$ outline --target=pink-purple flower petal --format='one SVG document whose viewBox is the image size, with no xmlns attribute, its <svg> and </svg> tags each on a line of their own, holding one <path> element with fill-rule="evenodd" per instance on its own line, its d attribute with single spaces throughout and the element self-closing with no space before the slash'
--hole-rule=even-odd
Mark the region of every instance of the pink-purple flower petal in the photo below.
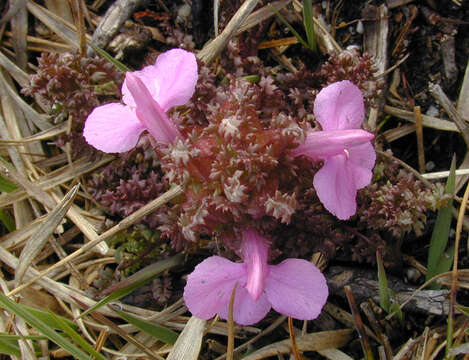
<svg viewBox="0 0 469 360">
<path fill-rule="evenodd" d="M 117 103 L 111 103 L 102 106 L 96 107 L 91 113 L 86 120 L 83 132 L 83 136 L 88 143 L 99 150 L 109 153 L 124 152 L 129 150 L 136 146 L 140 135 L 145 129 L 143 125 L 138 119 L 134 111 L 127 106 Z"/>
<path fill-rule="evenodd" d="M 159 55 L 154 65 L 146 66 L 141 70 L 133 72 L 135 76 L 139 77 L 146 86 L 153 99 L 158 102 L 160 106 L 165 112 L 175 106 L 179 106 L 185 104 L 193 95 L 197 81 L 198 75 L 198 71 L 197 62 L 194 54 L 182 49 L 173 49 Z M 125 104 L 134 107 L 136 106 L 135 100 L 128 88 L 127 80 L 125 80 L 122 87 L 123 100 Z"/>
<path fill-rule="evenodd" d="M 342 155 L 337 155 L 326 159 L 323 166 L 315 175 L 313 182 L 314 187 L 321 202 L 327 210 L 341 220 L 346 220 L 356 213 L 356 198 L 357 188 L 354 179 L 354 172 L 355 168 L 348 160 L 346 154 Z"/>
<path fill-rule="evenodd" d="M 271 309 L 271 304 L 263 293 L 257 300 L 254 300 L 247 290 L 246 288 L 238 285 L 233 306 L 233 318 L 236 323 L 240 325 L 252 325 L 262 320 Z M 229 299 L 225 306 L 224 305 L 218 313 L 221 318 L 226 320 L 228 319 L 229 305 Z"/>
<path fill-rule="evenodd" d="M 266 279 L 264 290 L 268 300 L 276 311 L 282 314 L 301 320 L 311 320 L 319 316 L 328 296 L 328 291 L 327 282 L 320 270 L 311 263 L 305 260 L 299 259 L 287 259 L 277 265 L 269 265 L 270 270 L 269 275 Z"/>
<path fill-rule="evenodd" d="M 153 65 L 149 65 L 140 70 L 132 72 L 132 74 L 138 77 L 145 85 L 150 93 L 152 98 L 156 100 L 157 90 L 157 79 L 156 77 L 158 73 L 156 67 Z M 121 91 L 122 91 L 122 101 L 127 105 L 135 108 L 136 104 L 132 94 L 128 88 L 127 79 L 124 79 Z"/>
<path fill-rule="evenodd" d="M 366 186 L 371 182 L 373 173 L 372 170 L 375 164 L 376 158 L 376 153 L 374 148 L 372 144 L 370 142 L 353 147 L 348 150 L 349 156 L 349 165 L 353 174 L 354 179 L 354 183 L 357 189 L 357 190 L 362 188 Z"/>
<path fill-rule="evenodd" d="M 152 97 L 145 85 L 139 77 L 131 73 L 126 73 L 126 81 L 128 89 L 132 95 L 136 105 L 136 113 L 138 118 L 157 142 L 168 144 L 174 141 L 180 134 L 176 126 L 159 105 Z"/>
<path fill-rule="evenodd" d="M 258 299 L 262 293 L 264 286 L 264 280 L 268 274 L 268 268 L 267 264 L 268 256 L 268 247 L 263 237 L 257 232 L 252 229 L 243 231 L 243 258 L 246 269 L 247 277 L 246 289 L 250 294 L 254 300 Z"/>
<path fill-rule="evenodd" d="M 244 265 L 240 263 L 234 263 L 222 257 L 217 256 L 213 256 L 206 259 L 196 266 L 194 270 L 188 277 L 183 296 L 187 307 L 192 314 L 202 319 L 208 320 L 221 311 L 229 304 L 230 298 L 235 285 L 238 281 L 238 287 L 244 286 L 246 282 L 246 277 Z"/>
<path fill-rule="evenodd" d="M 314 113 L 318 122 L 321 124 L 323 130 L 333 130 L 356 129 L 360 127 L 363 121 L 365 113 L 363 96 L 359 88 L 350 81 L 346 80 L 333 83 L 322 89 L 318 94 L 315 100 L 314 107 Z"/>
<path fill-rule="evenodd" d="M 312 131 L 307 133 L 305 141 L 290 152 L 294 156 L 304 155 L 314 160 L 324 159 L 324 158 L 344 153 L 344 149 L 348 149 L 355 146 L 368 142 L 374 138 L 373 134 L 361 129 L 349 129 L 345 130 Z"/>
<path fill-rule="evenodd" d="M 185 104 L 193 95 L 197 81 L 198 75 L 197 62 L 194 54 L 182 49 L 173 49 L 158 56 L 155 65 L 156 86 L 157 90 L 155 99 L 165 111 L 175 106 L 179 106 Z"/>
</svg>

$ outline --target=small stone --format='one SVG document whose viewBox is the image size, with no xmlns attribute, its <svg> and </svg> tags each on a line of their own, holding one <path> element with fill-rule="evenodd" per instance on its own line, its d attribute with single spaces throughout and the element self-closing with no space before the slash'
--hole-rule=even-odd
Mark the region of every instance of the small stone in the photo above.
<svg viewBox="0 0 469 360">
<path fill-rule="evenodd" d="M 358 21 L 356 28 L 356 32 L 359 34 L 363 34 L 364 32 L 364 26 L 362 21 Z"/>
<path fill-rule="evenodd" d="M 438 117 L 440 113 L 438 109 L 435 105 L 430 105 L 426 112 L 426 115 L 436 117 Z"/>
<path fill-rule="evenodd" d="M 431 171 L 435 168 L 436 164 L 432 161 L 428 161 L 425 166 L 425 168 L 427 172 Z"/>
</svg>

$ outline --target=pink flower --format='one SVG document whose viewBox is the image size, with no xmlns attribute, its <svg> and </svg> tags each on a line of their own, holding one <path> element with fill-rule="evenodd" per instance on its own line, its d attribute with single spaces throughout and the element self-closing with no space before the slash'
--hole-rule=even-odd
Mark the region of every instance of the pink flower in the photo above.
<svg viewBox="0 0 469 360">
<path fill-rule="evenodd" d="M 372 171 L 377 157 L 373 146 L 370 141 L 374 138 L 373 134 L 360 129 L 365 113 L 363 97 L 359 88 L 350 81 L 345 80 L 331 84 L 320 91 L 315 100 L 314 107 L 314 113 L 323 130 L 308 132 L 305 142 L 292 151 L 293 156 L 305 155 L 313 160 L 323 160 L 324 164 L 314 177 L 313 184 L 319 198 L 326 209 L 340 219 L 344 221 L 356 213 L 356 192 L 370 183 L 372 178 Z"/>
<path fill-rule="evenodd" d="M 85 124 L 83 135 L 89 144 L 102 151 L 110 153 L 115 152 L 125 152 L 135 147 L 142 132 L 147 130 L 157 142 L 168 144 L 174 141 L 180 134 L 178 128 L 169 118 L 166 113 L 170 108 L 184 104 L 190 99 L 194 92 L 197 79 L 197 64 L 194 54 L 181 49 L 174 49 L 160 54 L 154 65 L 148 66 L 139 71 L 126 73 L 126 78 L 122 87 L 123 99 L 124 104 L 112 103 L 95 108 L 88 117 Z"/>
<path fill-rule="evenodd" d="M 320 314 L 328 296 L 328 289 L 326 279 L 319 270 L 310 262 L 300 259 L 287 259 L 277 265 L 267 265 L 268 247 L 264 238 L 254 230 L 250 229 L 243 232 L 243 263 L 234 263 L 222 257 L 214 256 L 208 258 L 198 265 L 188 278 L 184 293 L 184 298 L 186 305 L 193 315 L 203 319 L 211 319 L 217 312 L 222 319 L 228 319 L 229 304 L 232 292 L 236 283 L 238 284 L 234 302 L 234 321 L 241 325 L 250 325 L 262 320 L 272 307 L 281 314 L 304 320 L 313 320 Z"/>
</svg>

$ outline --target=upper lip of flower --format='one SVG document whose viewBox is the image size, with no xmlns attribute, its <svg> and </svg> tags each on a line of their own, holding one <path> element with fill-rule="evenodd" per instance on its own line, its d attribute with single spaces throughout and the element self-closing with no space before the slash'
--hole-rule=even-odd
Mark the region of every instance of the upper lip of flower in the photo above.
<svg viewBox="0 0 469 360">
<path fill-rule="evenodd" d="M 88 117 L 85 123 L 83 134 L 89 144 L 105 152 L 122 152 L 127 151 L 135 147 L 142 132 L 146 129 L 157 142 L 168 144 L 174 141 L 179 135 L 179 131 L 176 126 L 167 115 L 166 111 L 175 106 L 182 105 L 188 101 L 194 92 L 197 79 L 197 64 L 194 54 L 181 49 L 174 49 L 161 54 L 154 65 L 148 66 L 139 71 L 127 73 L 122 89 L 124 105 L 119 103 L 111 103 L 95 108 Z"/>
</svg>

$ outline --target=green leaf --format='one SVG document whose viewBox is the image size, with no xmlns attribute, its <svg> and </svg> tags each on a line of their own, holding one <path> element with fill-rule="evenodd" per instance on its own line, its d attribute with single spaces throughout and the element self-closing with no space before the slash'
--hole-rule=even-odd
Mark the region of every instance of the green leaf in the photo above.
<svg viewBox="0 0 469 360">
<path fill-rule="evenodd" d="M 98 359 L 102 360 L 106 360 L 106 358 L 95 350 L 92 345 L 91 345 L 71 327 L 62 319 L 55 314 L 49 311 L 49 315 L 56 320 L 58 324 L 60 324 L 62 330 L 80 346 L 85 350 L 91 355 Z"/>
<path fill-rule="evenodd" d="M 402 310 L 397 302 L 393 302 L 395 303 L 392 303 L 389 314 L 393 313 L 397 313 L 398 316 L 401 322 L 403 321 L 403 314 Z"/>
<path fill-rule="evenodd" d="M 8 180 L 2 176 L 0 174 L 0 191 L 2 192 L 6 192 L 8 193 L 18 189 L 18 186 L 14 183 Z"/>
<path fill-rule="evenodd" d="M 454 246 L 450 246 L 447 250 L 442 253 L 437 264 L 436 269 L 435 267 L 436 274 L 441 274 L 449 271 L 450 270 L 454 255 Z"/>
<path fill-rule="evenodd" d="M 9 232 L 11 232 L 15 230 L 16 228 L 14 219 L 11 217 L 9 213 L 4 211 L 1 208 L 0 210 L 0 221 L 2 222 Z"/>
<path fill-rule="evenodd" d="M 259 82 L 260 80 L 260 76 L 258 75 L 249 75 L 242 77 L 242 78 L 246 80 L 252 84 L 255 84 Z"/>
<path fill-rule="evenodd" d="M 292 25 L 288 23 L 288 22 L 280 13 L 275 7 L 269 4 L 269 5 L 271 9 L 278 17 L 284 24 L 286 26 L 287 26 L 292 33 L 305 48 L 310 49 L 309 45 L 308 44 L 293 27 Z"/>
<path fill-rule="evenodd" d="M 389 314 L 391 310 L 391 299 L 389 290 L 385 271 L 380 253 L 377 250 L 376 255 L 378 270 L 379 299 L 381 308 L 385 310 Z"/>
<path fill-rule="evenodd" d="M 104 306 L 109 303 L 117 300 L 129 294 L 159 274 L 174 266 L 181 264 L 184 258 L 183 254 L 179 254 L 169 259 L 162 260 L 143 269 L 132 275 L 118 284 L 117 284 L 111 288 L 116 290 L 82 313 L 80 316 L 81 317 Z"/>
<path fill-rule="evenodd" d="M 137 328 L 159 340 L 172 345 L 177 341 L 178 335 L 177 333 L 165 327 L 155 323 L 116 309 L 113 307 L 111 307 L 113 311 L 117 313 L 123 319 Z"/>
<path fill-rule="evenodd" d="M 22 305 L 18 304 L 7 297 L 4 294 L 0 293 L 0 305 L 25 321 L 31 326 L 44 335 L 49 339 L 71 354 L 74 358 L 81 360 L 89 360 L 90 356 L 84 352 L 66 338 L 44 323 L 31 312 Z"/>
<path fill-rule="evenodd" d="M 98 47 L 92 43 L 88 41 L 88 45 L 97 53 L 101 56 L 106 59 L 110 62 L 119 70 L 124 72 L 131 71 L 131 69 L 129 68 L 124 64 L 113 57 L 108 53 L 104 50 Z"/>
<path fill-rule="evenodd" d="M 20 357 L 21 353 L 17 339 L 10 339 L 2 337 L 0 337 L 0 354 L 11 355 Z"/>
<path fill-rule="evenodd" d="M 74 322 L 67 318 L 56 315 L 53 318 L 50 314 L 50 312 L 42 310 L 22 304 L 21 305 L 22 307 L 40 321 L 51 328 L 56 329 L 61 329 L 60 323 L 57 322 L 56 318 L 59 318 L 62 322 L 66 322 L 70 327 L 76 328 L 78 327 Z"/>
<path fill-rule="evenodd" d="M 460 305 L 455 305 L 458 310 L 467 317 L 469 317 L 469 307 Z"/>
<path fill-rule="evenodd" d="M 455 169 L 456 165 L 455 158 L 454 156 L 450 168 L 450 173 L 445 188 L 445 193 L 452 195 L 446 206 L 439 209 L 437 217 L 432 234 L 429 251 L 427 267 L 426 281 L 439 274 L 448 271 L 452 262 L 452 258 L 446 260 L 444 253 L 447 246 L 451 226 L 453 203 L 453 197 L 455 190 Z M 434 282 L 428 286 L 431 289 L 438 289 L 441 287 L 435 282 Z"/>
<path fill-rule="evenodd" d="M 314 25 L 313 18 L 314 14 L 312 4 L 312 0 L 303 0 L 303 21 L 308 42 L 310 50 L 316 51 L 316 44 L 314 32 Z"/>
<path fill-rule="evenodd" d="M 22 337 L 18 335 L 8 334 L 4 334 L 0 333 L 0 339 L 6 340 L 9 341 L 26 339 L 27 340 L 47 340 L 47 337 L 40 335 L 30 335 L 24 336 Z"/>
</svg>

